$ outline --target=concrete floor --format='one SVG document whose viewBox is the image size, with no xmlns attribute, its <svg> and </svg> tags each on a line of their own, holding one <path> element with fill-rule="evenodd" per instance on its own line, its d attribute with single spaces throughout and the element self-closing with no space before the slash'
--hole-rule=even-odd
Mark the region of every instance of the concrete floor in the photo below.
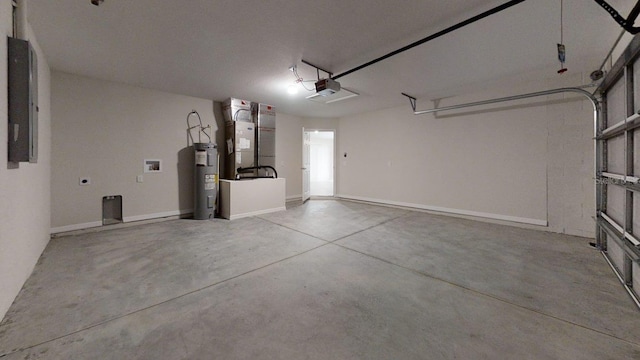
<svg viewBox="0 0 640 360">
<path fill-rule="evenodd" d="M 344 201 L 317 200 L 277 213 L 232 221 L 176 220 L 53 239 L 0 326 L 0 359 L 26 359 L 608 359 L 640 359 L 640 314 L 600 254 L 588 246 L 588 239 Z"/>
</svg>

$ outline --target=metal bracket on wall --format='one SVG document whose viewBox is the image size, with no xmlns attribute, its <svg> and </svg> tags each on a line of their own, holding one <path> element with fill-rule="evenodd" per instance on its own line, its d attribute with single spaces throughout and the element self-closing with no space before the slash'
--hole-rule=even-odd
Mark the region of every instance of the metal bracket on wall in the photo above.
<svg viewBox="0 0 640 360">
<path fill-rule="evenodd" d="M 401 93 L 401 94 L 409 99 L 411 106 L 414 112 L 416 111 L 416 103 L 417 99 L 416 98 L 405 93 Z"/>
<path fill-rule="evenodd" d="M 320 76 L 319 71 L 322 71 L 328 74 L 330 79 L 331 77 L 332 79 L 333 73 L 329 71 L 315 65 L 303 59 L 301 59 L 301 62 L 312 67 L 316 69 L 317 75 L 317 79 L 320 80 Z"/>
</svg>

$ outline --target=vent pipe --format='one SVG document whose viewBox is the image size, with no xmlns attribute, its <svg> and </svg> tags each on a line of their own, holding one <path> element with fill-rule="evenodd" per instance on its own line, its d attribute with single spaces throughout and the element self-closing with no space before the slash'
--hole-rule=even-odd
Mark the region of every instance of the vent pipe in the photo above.
<svg viewBox="0 0 640 360">
<path fill-rule="evenodd" d="M 27 0 L 13 0 L 13 6 L 14 10 L 13 15 L 13 37 L 23 40 L 28 40 L 27 33 L 27 27 L 28 29 L 27 20 Z"/>
</svg>

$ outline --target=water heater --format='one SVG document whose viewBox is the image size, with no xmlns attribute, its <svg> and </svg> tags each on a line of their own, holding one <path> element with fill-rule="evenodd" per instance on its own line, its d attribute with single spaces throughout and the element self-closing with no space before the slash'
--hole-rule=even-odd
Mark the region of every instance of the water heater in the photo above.
<svg viewBox="0 0 640 360">
<path fill-rule="evenodd" d="M 216 144 L 210 143 L 194 143 L 193 147 L 195 155 L 194 178 L 194 219 L 201 220 L 214 218 L 215 214 L 216 206 L 218 182 L 218 167 L 217 163 L 218 159 L 217 148 Z"/>
</svg>

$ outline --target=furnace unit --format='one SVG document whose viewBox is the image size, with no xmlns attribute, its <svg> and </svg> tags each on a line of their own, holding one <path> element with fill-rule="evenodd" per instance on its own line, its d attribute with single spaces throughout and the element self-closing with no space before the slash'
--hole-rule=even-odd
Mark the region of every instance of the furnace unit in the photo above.
<svg viewBox="0 0 640 360">
<path fill-rule="evenodd" d="M 256 143 L 257 143 L 255 156 L 257 160 L 258 172 L 258 176 L 271 176 L 275 172 L 276 162 L 276 114 L 275 109 L 273 106 L 265 104 L 257 104 L 256 119 L 257 130 Z"/>
<path fill-rule="evenodd" d="M 276 165 L 276 116 L 275 109 L 272 105 L 254 103 L 245 100 L 230 98 L 224 102 L 222 107 L 226 125 L 226 142 L 225 146 L 226 156 L 226 167 L 225 178 L 232 180 L 263 178 L 277 178 Z"/>
<path fill-rule="evenodd" d="M 226 166 L 225 177 L 228 179 L 240 179 L 244 177 L 256 177 L 256 170 L 239 173 L 238 168 L 254 168 L 256 165 L 255 131 L 256 127 L 253 121 L 252 105 L 249 101 L 238 99 L 230 98 L 223 103 L 223 112 L 225 119 L 225 140 Z"/>
</svg>

